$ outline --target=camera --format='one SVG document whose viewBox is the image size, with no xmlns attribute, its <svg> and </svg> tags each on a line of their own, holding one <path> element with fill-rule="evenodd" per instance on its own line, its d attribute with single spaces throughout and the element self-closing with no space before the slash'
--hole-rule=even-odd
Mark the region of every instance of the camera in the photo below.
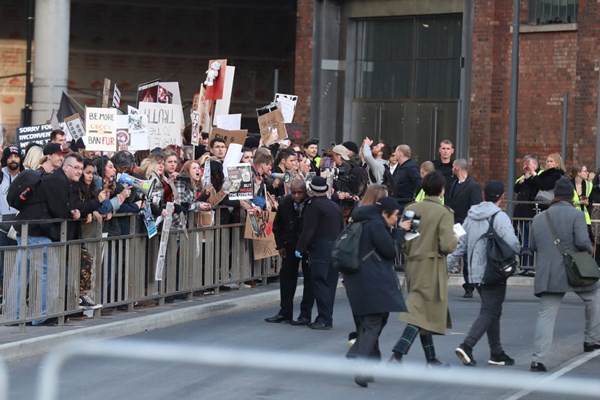
<svg viewBox="0 0 600 400">
<path fill-rule="evenodd" d="M 411 228 L 412 229 L 405 234 L 405 240 L 409 241 L 421 235 L 417 230 L 420 226 L 421 220 L 421 215 L 411 210 L 407 210 L 402 217 L 402 221 L 412 220 Z"/>
<path fill-rule="evenodd" d="M 322 172 L 327 172 L 328 177 L 330 175 L 337 176 L 341 174 L 343 175 L 345 172 L 345 167 L 321 167 L 320 170 Z"/>
</svg>

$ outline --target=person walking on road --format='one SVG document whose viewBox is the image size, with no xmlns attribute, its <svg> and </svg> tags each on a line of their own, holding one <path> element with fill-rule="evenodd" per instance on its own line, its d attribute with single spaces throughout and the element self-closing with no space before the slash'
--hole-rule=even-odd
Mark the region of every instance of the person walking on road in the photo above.
<svg viewBox="0 0 600 400">
<path fill-rule="evenodd" d="M 570 286 L 567 279 L 565 261 L 554 238 L 553 229 L 564 250 L 585 251 L 592 253 L 592 246 L 586 225 L 584 213 L 572 206 L 574 188 L 569 179 L 561 178 L 556 181 L 554 188 L 554 198 L 548 210 L 541 213 L 533 219 L 530 241 L 532 250 L 538 253 L 534 286 L 534 295 L 540 298 L 540 303 L 535 330 L 533 359 L 529 369 L 534 372 L 544 372 L 548 369 L 544 364 L 551 350 L 555 323 L 559 307 L 566 292 L 574 292 L 585 302 L 585 324 L 583 350 L 589 352 L 600 348 L 600 302 L 597 283 L 587 286 L 574 287 Z"/>
<path fill-rule="evenodd" d="M 446 327 L 451 327 L 451 322 L 449 317 L 446 263 L 446 255 L 454 251 L 457 244 L 457 239 L 453 232 L 454 220 L 452 210 L 441 204 L 440 198 L 445 193 L 445 180 L 439 171 L 434 171 L 423 179 L 423 188 L 426 196 L 422 202 L 408 205 L 405 212 L 413 211 L 421 216 L 421 223 L 418 231 L 420 235 L 405 243 L 405 251 L 407 258 L 405 277 L 408 294 L 406 303 L 409 311 L 400 313 L 400 319 L 408 324 L 393 350 L 390 362 L 398 362 L 407 353 L 418 334 L 425 353 L 428 366 L 448 366 L 437 359 L 432 334 L 445 334 Z"/>
<path fill-rule="evenodd" d="M 481 307 L 478 317 L 472 325 L 465 339 L 455 351 L 462 363 L 468 366 L 475 366 L 476 362 L 473 357 L 472 350 L 483 335 L 487 334 L 491 354 L 487 364 L 496 365 L 513 365 L 515 361 L 504 352 L 500 338 L 500 320 L 507 289 L 506 281 L 495 284 L 486 284 L 483 279 L 487 263 L 487 240 L 479 240 L 488 232 L 489 224 L 493 222 L 493 227 L 498 236 L 514 250 L 515 256 L 519 253 L 520 245 L 508 215 L 499 208 L 500 203 L 504 200 L 504 186 L 501 181 L 491 180 L 484 185 L 484 201 L 470 208 L 468 215 L 463 224 L 466 234 L 461 237 L 457 249 L 448 258 L 448 269 L 458 264 L 466 253 L 469 259 L 468 268 L 469 281 L 474 284 L 481 298 Z"/>
<path fill-rule="evenodd" d="M 389 313 L 393 311 L 408 311 L 400 291 L 400 286 L 394 267 L 397 251 L 404 241 L 404 228 L 410 229 L 410 221 L 404 221 L 401 229 L 398 228 L 399 203 L 392 197 L 385 197 L 380 199 L 373 205 L 358 207 L 352 214 L 353 223 L 362 223 L 363 227 L 359 246 L 360 270 L 356 273 L 344 275 L 344 282 L 348 298 L 357 327 L 357 339 L 347 353 L 346 358 L 372 358 L 376 360 L 381 360 L 381 354 L 379 346 L 379 337 L 388 320 Z M 355 381 L 359 386 L 367 387 L 372 378 L 364 376 L 356 376 Z"/>
</svg>

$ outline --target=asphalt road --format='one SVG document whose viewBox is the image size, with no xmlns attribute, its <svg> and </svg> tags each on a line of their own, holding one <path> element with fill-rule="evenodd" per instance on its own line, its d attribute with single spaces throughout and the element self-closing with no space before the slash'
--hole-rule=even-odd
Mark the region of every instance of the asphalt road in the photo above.
<svg viewBox="0 0 600 400">
<path fill-rule="evenodd" d="M 576 399 L 574 396 L 522 393 L 508 381 L 504 389 L 486 389 L 478 387 L 445 385 L 433 382 L 409 382 L 380 377 L 366 389 L 358 387 L 350 377 L 299 372 L 272 371 L 253 368 L 228 367 L 159 361 L 131 360 L 104 358 L 78 357 L 70 360 L 60 373 L 60 399 L 108 399 L 123 398 L 152 400 L 157 399 L 337 399 L 390 398 L 442 400 L 471 398 L 484 399 Z M 532 348 L 532 338 L 538 305 L 530 287 L 510 287 L 502 321 L 502 335 L 505 351 L 517 361 L 513 367 L 487 366 L 489 353 L 485 336 L 473 352 L 479 366 L 472 368 L 463 366 L 454 354 L 454 349 L 461 341 L 479 309 L 479 299 L 462 299 L 462 288 L 450 287 L 450 299 L 453 327 L 446 335 L 433 338 L 439 359 L 450 362 L 452 372 L 504 371 L 519 372 L 528 379 L 538 380 L 556 375 L 597 378 L 600 371 L 600 357 L 593 356 L 582 362 L 582 349 L 584 322 L 583 303 L 575 295 L 568 295 L 563 302 L 557 321 L 553 354 L 546 364 L 552 370 L 546 374 L 536 374 L 528 372 Z M 342 359 L 347 349 L 347 335 L 354 327 L 344 290 L 339 289 L 335 307 L 334 328 L 329 331 L 314 331 L 308 328 L 265 323 L 263 319 L 277 312 L 277 303 L 241 312 L 227 313 L 181 325 L 131 336 L 124 340 L 137 342 L 149 341 L 158 347 L 164 343 L 188 346 L 214 346 L 245 350 L 261 350 L 261 357 L 268 359 L 270 352 L 290 352 L 294 354 L 337 357 Z M 35 396 L 43 356 L 9 362 L 7 366 L 9 371 L 9 400 L 33 400 Z M 393 313 L 380 341 L 385 357 L 405 327 Z M 406 363 L 424 364 L 423 351 L 418 340 L 405 358 Z M 574 361 L 581 362 L 576 368 Z"/>
</svg>

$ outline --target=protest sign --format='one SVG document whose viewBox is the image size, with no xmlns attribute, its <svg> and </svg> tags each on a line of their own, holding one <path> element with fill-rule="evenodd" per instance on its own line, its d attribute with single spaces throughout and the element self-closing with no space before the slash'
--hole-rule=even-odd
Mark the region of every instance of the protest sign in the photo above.
<svg viewBox="0 0 600 400">
<path fill-rule="evenodd" d="M 111 81 L 107 78 L 105 78 L 104 81 L 103 87 L 102 104 L 101 102 L 102 108 L 107 108 L 108 106 L 108 102 L 110 89 Z"/>
<path fill-rule="evenodd" d="M 200 137 L 200 114 L 196 111 L 192 111 L 190 115 L 191 123 L 192 123 L 191 136 L 191 143 L 194 147 L 199 145 Z"/>
<path fill-rule="evenodd" d="M 202 86 L 201 86 L 199 94 L 198 111 L 200 115 L 200 132 L 206 132 L 210 133 L 212 128 L 211 123 L 211 114 L 210 116 L 211 108 L 211 102 L 206 96 L 206 89 Z"/>
<path fill-rule="evenodd" d="M 137 99 L 138 105 L 142 102 L 152 102 L 150 103 L 156 102 L 158 95 L 158 87 L 160 83 L 160 79 L 156 79 L 148 82 L 143 83 L 138 85 Z"/>
<path fill-rule="evenodd" d="M 219 137 L 225 141 L 226 145 L 233 143 L 235 143 L 243 145 L 248 134 L 248 130 L 228 130 L 217 128 L 213 128 L 209 136 L 209 143 L 214 137 Z"/>
<path fill-rule="evenodd" d="M 206 98 L 210 100 L 218 100 L 223 98 L 223 94 L 226 74 L 227 72 L 227 59 L 220 59 L 218 60 L 209 60 L 208 67 L 206 73 L 209 74 L 215 71 L 210 65 L 217 61 L 220 65 L 220 67 L 217 71 L 218 75 L 212 79 L 212 85 L 206 85 Z"/>
<path fill-rule="evenodd" d="M 147 116 L 139 113 L 135 108 L 131 108 L 131 112 L 128 116 L 129 127 L 128 128 L 128 132 L 130 136 L 130 140 L 129 151 L 144 150 L 148 148 L 147 125 Z"/>
<path fill-rule="evenodd" d="M 121 93 L 116 84 L 114 86 L 113 98 L 112 103 L 112 107 L 119 109 L 120 107 L 121 97 Z"/>
<path fill-rule="evenodd" d="M 235 74 L 235 66 L 226 66 L 226 72 L 222 98 L 216 102 L 214 115 L 216 116 L 229 114 L 230 104 L 234 78 Z"/>
<path fill-rule="evenodd" d="M 282 113 L 285 123 L 292 123 L 295 112 L 298 96 L 278 93 L 276 93 L 275 102 Z"/>
<path fill-rule="evenodd" d="M 128 151 L 131 144 L 131 140 L 129 132 L 129 115 L 117 115 L 116 120 L 117 118 L 117 131 L 116 135 L 117 141 L 118 151 Z"/>
<path fill-rule="evenodd" d="M 139 112 L 147 116 L 148 120 L 147 125 L 147 132 L 148 142 L 147 149 L 152 149 L 158 147 L 163 148 L 171 144 L 181 146 L 182 142 L 181 136 L 182 118 L 182 110 L 181 105 L 140 102 L 139 107 Z"/>
<path fill-rule="evenodd" d="M 300 124 L 296 123 L 287 123 L 285 124 L 287 135 L 288 135 L 288 139 L 293 140 L 301 140 L 303 137 L 301 130 Z"/>
<path fill-rule="evenodd" d="M 21 127 L 17 128 L 16 138 L 17 144 L 19 148 L 24 149 L 30 142 L 34 142 L 39 144 L 43 146 L 50 140 L 50 135 L 53 129 L 52 125 L 48 124 L 38 125 L 26 127 Z"/>
<path fill-rule="evenodd" d="M 254 196 L 251 164 L 236 164 L 227 167 L 228 178 L 231 183 L 231 186 L 229 192 L 229 200 L 251 200 Z"/>
<path fill-rule="evenodd" d="M 271 142 L 287 138 L 287 133 L 283 116 L 281 112 L 276 106 L 272 105 L 261 109 L 257 109 L 259 129 L 263 143 L 267 144 Z"/>
<path fill-rule="evenodd" d="M 85 128 L 82 120 L 79 114 L 77 113 L 64 119 L 65 124 L 67 129 L 71 135 L 72 139 L 77 140 L 85 135 Z"/>
<path fill-rule="evenodd" d="M 117 123 L 116 118 L 117 114 L 117 110 L 113 108 L 86 108 L 86 133 L 85 137 L 86 145 L 86 150 L 91 151 L 115 151 L 117 147 L 116 136 L 116 127 Z"/>
<path fill-rule="evenodd" d="M 252 240 L 255 260 L 276 256 L 278 255 L 276 244 L 273 232 L 273 224 L 276 213 L 268 211 L 263 211 L 255 215 L 247 214 L 246 221 L 244 238 Z"/>
<path fill-rule="evenodd" d="M 215 115 L 216 123 L 216 127 L 227 130 L 241 130 L 241 114 L 232 114 L 228 115 Z"/>
</svg>

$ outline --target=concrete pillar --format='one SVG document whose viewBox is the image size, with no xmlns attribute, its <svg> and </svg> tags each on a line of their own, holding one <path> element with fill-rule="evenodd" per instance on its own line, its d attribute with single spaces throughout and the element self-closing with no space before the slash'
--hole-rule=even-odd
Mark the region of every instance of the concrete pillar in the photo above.
<svg viewBox="0 0 600 400">
<path fill-rule="evenodd" d="M 53 109 L 57 111 L 62 92 L 67 90 L 69 46 L 70 18 L 70 0 L 36 0 L 35 13 L 34 49 L 33 70 L 34 74 L 33 87 L 33 103 L 32 124 L 38 124 L 45 123 L 51 116 Z"/>
</svg>

